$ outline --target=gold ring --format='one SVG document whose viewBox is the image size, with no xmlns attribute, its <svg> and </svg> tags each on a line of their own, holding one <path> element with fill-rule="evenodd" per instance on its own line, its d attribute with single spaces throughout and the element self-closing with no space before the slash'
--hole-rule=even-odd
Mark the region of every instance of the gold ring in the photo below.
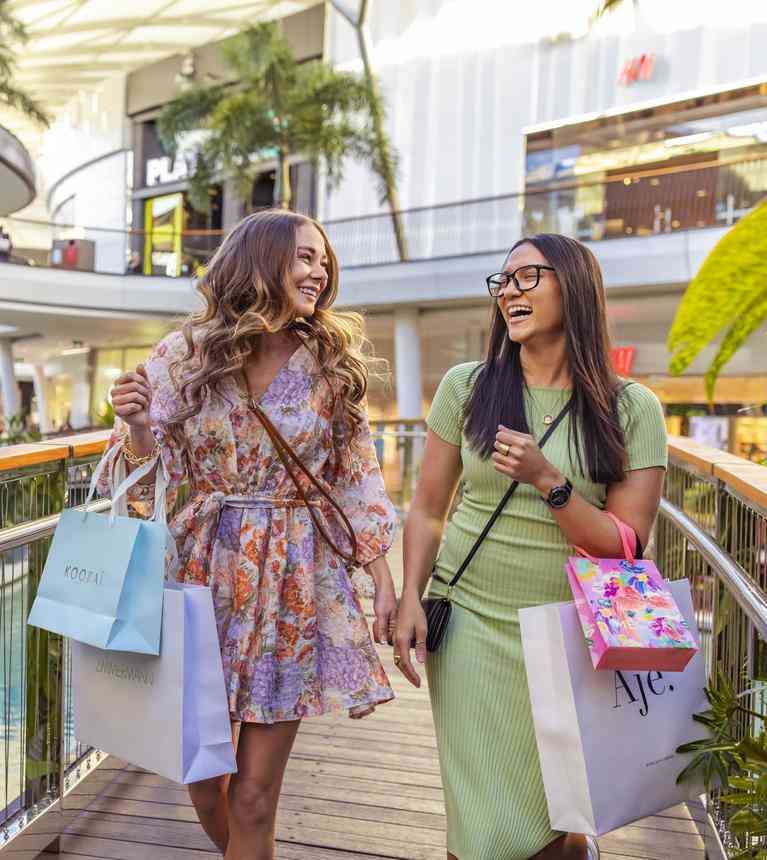
<svg viewBox="0 0 767 860">
<path fill-rule="evenodd" d="M 500 445 L 504 450 L 501 451 L 502 455 L 508 457 L 510 452 L 510 445 L 505 443 L 500 443 Z"/>
<path fill-rule="evenodd" d="M 394 656 L 393 654 L 393 661 L 395 665 L 396 666 L 400 666 L 399 665 L 401 661 L 401 657 L 399 654 L 395 654 Z"/>
<path fill-rule="evenodd" d="M 424 645 L 426 644 L 426 640 L 421 640 L 423 641 L 416 641 L 415 644 L 416 646 L 420 645 Z"/>
</svg>

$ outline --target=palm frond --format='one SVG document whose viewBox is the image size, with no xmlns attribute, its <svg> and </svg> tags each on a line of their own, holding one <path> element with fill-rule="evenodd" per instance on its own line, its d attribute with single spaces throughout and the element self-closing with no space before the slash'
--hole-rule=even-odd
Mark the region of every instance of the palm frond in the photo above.
<svg viewBox="0 0 767 860">
<path fill-rule="evenodd" d="M 600 18 L 624 4 L 628 0 L 601 0 L 594 13 L 593 17 L 594 21 Z M 634 0 L 635 4 L 636 0 Z"/>
<path fill-rule="evenodd" d="M 157 122 L 157 130 L 162 146 L 171 158 L 175 158 L 178 148 L 181 136 L 186 133 L 206 128 L 208 118 L 222 99 L 226 90 L 224 85 L 210 87 L 195 87 L 179 95 L 162 110 Z"/>
<path fill-rule="evenodd" d="M 709 401 L 713 400 L 716 381 L 721 370 L 737 351 L 747 340 L 767 319 L 767 278 L 764 279 L 761 293 L 754 298 L 750 305 L 744 308 L 724 338 L 714 359 L 705 376 L 706 393 Z"/>
<path fill-rule="evenodd" d="M 698 272 L 689 285 L 680 303 L 668 337 L 668 348 L 671 353 L 670 372 L 676 375 L 682 373 L 702 350 L 724 329 L 736 322 L 744 308 L 752 307 L 763 294 L 767 277 L 767 201 L 763 201 L 726 233 L 709 254 Z"/>
<path fill-rule="evenodd" d="M 13 13 L 7 0 L 0 0 L 0 102 L 45 126 L 49 125 L 50 119 L 47 113 L 35 99 L 14 83 L 13 78 L 15 67 L 15 47 L 26 42 L 29 38 L 25 26 Z"/>
<path fill-rule="evenodd" d="M 50 118 L 46 111 L 31 97 L 24 91 L 12 85 L 9 81 L 0 79 L 0 104 L 4 104 L 13 109 L 21 113 L 44 126 L 50 125 Z"/>
</svg>

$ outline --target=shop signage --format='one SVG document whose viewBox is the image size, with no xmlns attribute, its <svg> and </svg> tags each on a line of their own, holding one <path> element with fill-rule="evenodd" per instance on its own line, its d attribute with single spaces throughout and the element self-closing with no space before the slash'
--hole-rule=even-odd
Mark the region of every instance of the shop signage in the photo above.
<svg viewBox="0 0 767 860">
<path fill-rule="evenodd" d="M 185 158 L 176 158 L 174 163 L 168 156 L 160 157 L 147 159 L 146 164 L 146 186 L 153 186 L 188 178 L 188 168 Z"/>
<path fill-rule="evenodd" d="M 611 358 L 615 372 L 622 376 L 629 376 L 632 366 L 636 348 L 632 346 L 627 346 L 623 347 L 616 347 L 611 350 Z"/>
<path fill-rule="evenodd" d="M 618 78 L 619 85 L 624 86 L 629 86 L 639 81 L 647 81 L 652 79 L 654 75 L 656 60 L 656 55 L 653 53 L 644 53 L 628 60 L 622 68 Z"/>
</svg>

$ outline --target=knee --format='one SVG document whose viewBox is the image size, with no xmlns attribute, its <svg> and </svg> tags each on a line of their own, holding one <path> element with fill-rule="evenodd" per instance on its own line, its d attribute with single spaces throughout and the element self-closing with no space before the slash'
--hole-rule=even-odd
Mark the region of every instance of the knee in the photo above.
<svg viewBox="0 0 767 860">
<path fill-rule="evenodd" d="M 238 779 L 232 781 L 229 791 L 229 815 L 239 828 L 251 830 L 266 830 L 273 826 L 276 810 L 276 793 L 274 787 L 268 783 L 250 779 Z"/>
<path fill-rule="evenodd" d="M 188 786 L 189 794 L 194 806 L 199 812 L 213 814 L 219 807 L 222 801 L 226 796 L 228 784 L 228 777 L 224 776 L 193 783 Z"/>
</svg>

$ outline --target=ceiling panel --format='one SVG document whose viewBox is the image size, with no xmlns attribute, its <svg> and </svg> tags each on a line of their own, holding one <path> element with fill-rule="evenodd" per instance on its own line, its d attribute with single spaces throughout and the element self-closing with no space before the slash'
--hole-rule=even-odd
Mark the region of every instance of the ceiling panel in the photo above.
<svg viewBox="0 0 767 860">
<path fill-rule="evenodd" d="M 246 24 L 262 19 L 285 16 L 319 4 L 322 0 L 183 0 L 13 0 L 7 5 L 27 26 L 31 40 L 18 53 L 18 82 L 55 117 L 67 100 L 79 91 L 97 88 L 109 76 L 127 72 L 165 57 L 224 38 Z M 34 157 L 39 151 L 39 142 L 43 129 L 3 106 L 0 110 L 0 124 L 18 136 Z"/>
</svg>

